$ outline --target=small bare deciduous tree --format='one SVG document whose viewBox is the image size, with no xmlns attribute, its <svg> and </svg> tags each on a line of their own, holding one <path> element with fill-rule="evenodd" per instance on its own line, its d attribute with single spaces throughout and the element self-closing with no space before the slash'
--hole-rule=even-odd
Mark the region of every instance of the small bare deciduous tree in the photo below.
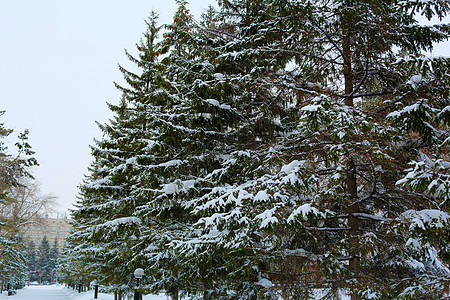
<svg viewBox="0 0 450 300">
<path fill-rule="evenodd" d="M 11 222 L 14 226 L 19 227 L 31 223 L 39 222 L 46 214 L 53 212 L 56 205 L 56 199 L 58 198 L 51 194 L 42 194 L 40 188 L 39 182 L 29 179 L 23 179 L 20 184 L 9 188 L 8 193 L 9 202 L 8 200 L 5 205 L 0 207 L 0 214 Z"/>
</svg>

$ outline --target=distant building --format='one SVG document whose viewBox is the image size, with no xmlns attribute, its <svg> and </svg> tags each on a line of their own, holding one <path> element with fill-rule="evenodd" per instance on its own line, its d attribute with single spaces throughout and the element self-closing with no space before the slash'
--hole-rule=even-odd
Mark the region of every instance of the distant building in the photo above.
<svg viewBox="0 0 450 300">
<path fill-rule="evenodd" d="M 21 228 L 20 233 L 24 241 L 28 242 L 31 241 L 38 247 L 42 241 L 43 237 L 46 236 L 49 243 L 52 247 L 56 242 L 59 249 L 62 249 L 66 244 L 66 239 L 70 233 L 72 226 L 72 220 L 65 218 L 52 218 L 46 217 L 33 224 L 29 224 Z"/>
</svg>

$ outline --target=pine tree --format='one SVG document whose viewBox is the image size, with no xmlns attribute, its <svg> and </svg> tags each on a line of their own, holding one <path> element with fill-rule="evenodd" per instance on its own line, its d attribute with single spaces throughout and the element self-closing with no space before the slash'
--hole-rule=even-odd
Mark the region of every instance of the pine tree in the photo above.
<svg viewBox="0 0 450 300">
<path fill-rule="evenodd" d="M 26 246 L 25 251 L 25 256 L 24 254 L 27 263 L 28 273 L 29 274 L 28 281 L 39 281 L 39 278 L 37 272 L 37 267 L 36 248 L 34 242 L 30 241 Z"/>
<path fill-rule="evenodd" d="M 133 172 L 138 172 L 134 162 L 135 155 L 139 155 L 139 151 L 147 145 L 140 140 L 139 131 L 135 130 L 135 123 L 133 113 L 123 101 L 119 106 L 109 105 L 110 109 L 117 114 L 111 125 L 99 125 L 105 133 L 105 139 L 97 142 L 97 146 L 93 148 L 94 161 L 90 169 L 91 174 L 87 177 L 85 183 L 80 187 L 81 197 L 78 210 L 73 212 L 74 224 L 73 223 L 74 232 L 69 240 L 80 245 L 71 255 L 80 256 L 81 260 L 90 261 L 96 263 L 83 271 L 84 276 L 95 277 L 99 282 L 109 284 L 118 288 L 123 285 L 123 278 L 127 278 L 136 267 L 130 264 L 133 257 L 129 252 L 133 244 L 132 235 L 138 235 L 140 222 L 134 215 L 136 205 L 130 194 L 135 183 L 132 178 Z"/>
<path fill-rule="evenodd" d="M 122 103 L 110 106 L 116 118 L 101 126 L 106 136 L 93 147 L 94 161 L 82 186 L 78 210 L 73 213 L 75 221 L 69 260 L 78 271 L 117 288 L 135 267 L 145 265 L 147 277 L 146 289 L 155 292 L 164 290 L 173 299 L 178 299 L 181 291 L 208 299 L 315 298 L 319 289 L 331 298 L 342 292 L 350 293 L 354 299 L 374 296 L 385 298 L 442 296 L 449 272 L 445 264 L 448 260 L 448 109 L 449 60 L 445 58 L 426 58 L 420 53 L 436 43 L 449 38 L 449 25 L 420 26 L 414 18 L 415 13 L 443 16 L 448 13 L 449 4 L 441 1 L 290 1 L 286 0 L 252 1 L 219 1 L 220 11 L 208 10 L 199 25 L 194 21 L 182 1 L 161 42 L 155 43 L 158 27 L 152 18 L 138 48 L 139 56 L 126 55 L 140 68 L 137 74 L 120 67 L 128 86 L 118 86 L 123 92 Z"/>
<path fill-rule="evenodd" d="M 55 277 L 57 272 L 58 262 L 59 252 L 58 245 L 58 241 L 59 240 L 55 239 L 49 252 L 49 258 L 50 278 L 50 283 L 52 283 L 55 281 Z"/>
<path fill-rule="evenodd" d="M 119 67 L 131 88 L 117 87 L 123 91 L 123 98 L 119 105 L 109 104 L 109 108 L 116 116 L 107 124 L 98 125 L 104 133 L 104 138 L 97 141 L 92 150 L 94 160 L 89 169 L 90 173 L 80 187 L 80 197 L 77 210 L 73 212 L 74 224 L 74 232 L 69 239 L 70 249 L 67 254 L 72 264 L 82 267 L 82 273 L 89 281 L 94 279 L 101 283 L 109 286 L 120 295 L 132 292 L 131 287 L 124 287 L 124 281 L 130 280 L 134 269 L 143 266 L 136 258 L 134 247 L 141 231 L 142 221 L 136 214 L 136 209 L 140 201 L 146 201 L 132 196 L 141 183 L 136 179 L 151 159 L 147 154 L 147 150 L 153 146 L 152 141 L 147 139 L 148 133 L 142 95 L 148 88 L 154 78 L 151 65 L 155 56 L 154 52 L 151 48 L 157 33 L 156 23 L 157 15 L 153 13 L 147 22 L 149 29 L 145 34 L 146 40 L 141 42 L 138 47 L 142 55 L 139 66 L 148 70 L 140 78 L 122 67 Z M 131 61 L 137 61 L 127 52 Z M 91 262 L 88 267 L 83 262 Z"/>
<path fill-rule="evenodd" d="M 421 26 L 414 19 L 414 12 L 432 13 L 433 9 L 441 16 L 448 12 L 448 4 L 443 2 L 353 1 L 312 1 L 303 3 L 286 1 L 222 1 L 222 15 L 230 17 L 220 27 L 228 30 L 223 35 L 232 40 L 225 46 L 234 45 L 239 51 L 221 53 L 233 60 L 239 60 L 244 68 L 250 64 L 244 58 L 280 57 L 275 73 L 265 66 L 263 79 L 253 81 L 257 87 L 269 83 L 273 91 L 280 94 L 278 104 L 291 107 L 295 118 L 287 112 L 281 119 L 285 132 L 279 131 L 277 142 L 260 149 L 257 162 L 243 175 L 252 174 L 244 183 L 228 178 L 228 186 L 219 184 L 214 191 L 196 201 L 194 211 L 204 215 L 198 223 L 205 231 L 202 242 L 223 245 L 235 254 L 234 260 L 248 262 L 249 268 L 236 269 L 237 274 L 254 274 L 247 287 L 230 284 L 237 293 L 242 288 L 249 298 L 258 297 L 258 286 L 279 286 L 271 293 L 281 293 L 286 297 L 299 297 L 306 288 L 321 286 L 333 293 L 336 288 L 351 288 L 354 299 L 372 293 L 392 298 L 412 291 L 406 286 L 415 280 L 428 282 L 414 290 L 429 295 L 442 293 L 445 280 L 431 280 L 432 273 L 437 272 L 446 278 L 448 271 L 442 261 L 445 257 L 447 246 L 438 247 L 441 257 L 421 253 L 437 253 L 430 242 L 423 240 L 415 251 L 403 251 L 417 239 L 406 239 L 404 218 L 417 221 L 416 214 L 407 211 L 418 211 L 431 206 L 437 209 L 430 222 L 435 227 L 447 225 L 448 213 L 439 209 L 432 197 L 422 197 L 399 190 L 395 184 L 399 176 L 398 170 L 405 166 L 409 155 L 404 155 L 417 142 L 424 143 L 415 150 L 435 144 L 445 146 L 444 140 L 448 134 L 448 123 L 443 122 L 448 100 L 448 58 L 425 59 L 419 51 L 431 48 L 433 43 L 449 37 L 449 25 Z M 445 167 L 437 166 L 441 173 L 425 180 L 421 185 L 434 187 L 441 198 L 447 196 Z M 444 236 L 446 231 L 422 228 L 427 234 Z M 275 18 L 271 19 L 262 11 L 261 7 L 274 9 Z M 280 39 L 273 39 L 273 33 L 282 28 L 288 30 Z M 413 262 L 421 261 L 426 267 L 416 269 Z M 402 127 L 398 128 L 389 119 L 401 120 Z M 441 148 L 439 158 L 443 160 L 445 151 Z M 425 172 L 413 172 L 415 179 Z M 316 274 L 314 282 L 309 279 L 311 273 Z M 409 270 L 400 277 L 401 270 Z M 428 163 L 430 171 L 434 163 Z"/>
<path fill-rule="evenodd" d="M 159 53 L 164 56 L 160 70 L 161 82 L 156 82 L 146 94 L 149 137 L 155 145 L 148 151 L 155 159 L 137 180 L 144 185 L 135 193 L 139 198 L 147 200 L 138 210 L 149 229 L 141 236 L 145 256 L 150 257 L 150 265 L 155 267 L 148 270 L 156 290 L 164 289 L 176 300 L 179 291 L 201 294 L 205 297 L 214 297 L 226 294 L 226 287 L 222 284 L 227 274 L 225 265 L 226 255 L 221 247 L 203 247 L 195 242 L 199 232 L 191 229 L 197 218 L 190 217 L 194 202 L 227 181 L 231 176 L 243 182 L 248 179 L 240 176 L 240 165 L 235 161 L 249 154 L 239 150 L 259 146 L 259 140 L 272 138 L 271 132 L 277 127 L 273 121 L 271 112 L 263 113 L 266 108 L 260 104 L 271 101 L 263 97 L 275 97 L 264 87 L 253 90 L 254 85 L 244 76 L 254 68 L 239 62 L 229 65 L 229 57 L 216 58 L 228 41 L 221 39 L 199 27 L 193 22 L 184 2 L 180 1 L 173 23 L 167 26 L 168 31 L 160 45 Z M 190 249 L 181 249 L 184 243 L 198 249 L 202 254 L 192 258 Z M 214 21 L 206 14 L 203 23 L 212 28 Z"/>
<path fill-rule="evenodd" d="M 47 238 L 44 234 L 44 236 L 39 245 L 37 251 L 37 262 L 36 267 L 39 277 L 39 284 L 42 284 L 46 282 L 50 282 L 50 272 L 51 268 L 50 251 L 50 246 Z"/>
</svg>

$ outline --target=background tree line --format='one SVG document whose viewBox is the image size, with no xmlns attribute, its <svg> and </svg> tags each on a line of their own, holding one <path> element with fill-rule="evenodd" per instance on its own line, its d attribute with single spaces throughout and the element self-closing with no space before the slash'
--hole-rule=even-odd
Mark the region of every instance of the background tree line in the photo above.
<svg viewBox="0 0 450 300">
<path fill-rule="evenodd" d="M 55 241 L 51 247 L 45 235 L 42 240 L 37 247 L 33 242 L 29 242 L 25 247 L 25 256 L 29 273 L 28 282 L 37 282 L 40 284 L 51 284 L 57 281 L 57 274 L 56 270 L 58 261 L 59 251 L 57 244 Z"/>
<path fill-rule="evenodd" d="M 133 290 L 132 271 L 142 266 L 147 274 L 143 292 L 164 292 L 173 299 L 183 296 L 206 299 L 298 299 L 333 298 L 344 292 L 354 299 L 445 298 L 450 280 L 449 261 L 449 167 L 450 59 L 445 57 L 427 57 L 422 53 L 433 48 L 432 44 L 449 39 L 450 26 L 446 24 L 425 26 L 417 22 L 415 15 L 444 18 L 450 9 L 447 1 L 368 1 L 364 0 L 298 1 L 279 0 L 235 1 L 218 1 L 219 10 L 208 9 L 199 22 L 193 19 L 182 0 L 171 23 L 159 27 L 156 14 L 151 14 L 144 37 L 137 45 L 138 54 L 125 53 L 140 71 L 134 72 L 120 66 L 127 86 L 116 85 L 123 93 L 120 103 L 108 105 L 114 117 L 107 123 L 98 125 L 105 135 L 92 146 L 93 160 L 80 190 L 80 198 L 73 214 L 73 233 L 60 268 L 62 279 L 74 283 L 81 275 L 85 281 L 97 280 L 120 299 Z"/>
</svg>

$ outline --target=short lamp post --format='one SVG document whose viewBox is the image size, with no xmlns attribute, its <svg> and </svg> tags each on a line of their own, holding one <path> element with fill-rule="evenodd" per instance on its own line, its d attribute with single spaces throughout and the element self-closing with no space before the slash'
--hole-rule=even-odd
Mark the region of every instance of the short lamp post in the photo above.
<svg viewBox="0 0 450 300">
<path fill-rule="evenodd" d="M 140 279 L 144 276 L 144 270 L 142 268 L 138 268 L 134 271 L 134 275 L 137 281 L 134 297 L 134 300 L 140 300 L 140 294 L 138 290 L 139 288 L 140 283 Z"/>
<path fill-rule="evenodd" d="M 97 281 L 95 279 L 94 281 L 92 281 L 93 286 L 94 284 L 94 299 L 98 299 L 98 288 L 99 286 Z"/>
<path fill-rule="evenodd" d="M 80 275 L 79 280 L 78 294 L 79 293 L 83 292 L 82 291 L 82 278 Z"/>
</svg>

